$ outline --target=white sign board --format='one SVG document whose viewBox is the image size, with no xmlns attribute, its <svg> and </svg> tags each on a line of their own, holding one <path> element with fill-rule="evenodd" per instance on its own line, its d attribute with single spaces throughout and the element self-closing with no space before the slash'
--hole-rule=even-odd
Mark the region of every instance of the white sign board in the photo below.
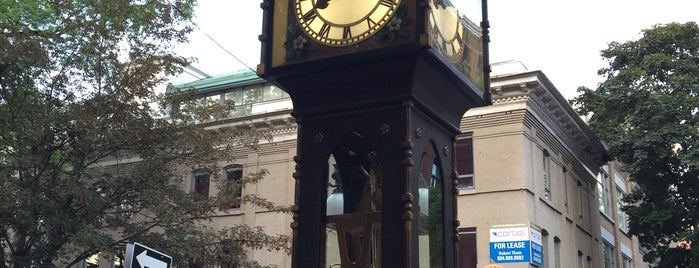
<svg viewBox="0 0 699 268">
<path fill-rule="evenodd" d="M 493 226 L 490 230 L 490 258 L 492 262 L 499 263 L 526 262 L 539 266 L 542 266 L 542 237 L 539 229 L 530 224 L 515 224 L 513 225 L 499 225 Z"/>
<path fill-rule="evenodd" d="M 127 244 L 125 258 L 125 268 L 171 268 L 172 262 L 172 257 L 164 254 L 153 249 L 147 247 L 138 243 L 134 243 L 132 244 Z"/>
<path fill-rule="evenodd" d="M 495 227 L 490 229 L 490 259 L 496 263 L 523 262 L 529 262 L 530 260 L 529 226 L 515 227 Z"/>
<path fill-rule="evenodd" d="M 543 262 L 543 258 L 542 237 L 541 231 L 533 226 L 531 226 L 530 229 L 531 252 L 531 263 L 538 266 L 542 266 Z"/>
</svg>

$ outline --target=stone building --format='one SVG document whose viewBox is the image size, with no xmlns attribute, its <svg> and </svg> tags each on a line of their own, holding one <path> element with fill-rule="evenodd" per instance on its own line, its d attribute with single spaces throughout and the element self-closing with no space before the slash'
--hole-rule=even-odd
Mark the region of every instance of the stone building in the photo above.
<svg viewBox="0 0 699 268">
<path fill-rule="evenodd" d="M 459 268 L 481 268 L 492 264 L 507 268 L 528 267 L 582 268 L 605 267 L 648 267 L 642 261 L 642 253 L 635 238 L 627 235 L 627 218 L 619 209 L 621 195 L 634 187 L 620 170 L 619 164 L 610 162 L 604 146 L 589 130 L 586 125 L 543 73 L 539 71 L 522 71 L 493 77 L 490 82 L 494 105 L 469 110 L 464 116 L 461 125 L 462 134 L 455 141 L 458 183 L 457 215 L 459 220 Z M 257 151 L 240 148 L 234 163 L 219 163 L 222 179 L 236 179 L 252 170 L 267 169 L 270 174 L 258 184 L 244 186 L 242 194 L 257 194 L 281 205 L 291 205 L 294 199 L 293 158 L 296 154 L 296 124 L 291 114 L 293 108 L 290 97 L 280 89 L 247 71 L 206 79 L 177 86 L 181 88 L 195 88 L 200 98 L 216 101 L 234 100 L 237 106 L 231 117 L 220 121 L 201 123 L 208 128 L 238 126 L 271 132 L 274 136 L 273 142 L 262 144 Z M 242 223 L 254 226 L 264 226 L 268 232 L 291 235 L 291 215 L 274 213 L 244 205 L 216 216 L 211 223 L 213 228 Z M 189 170 L 183 170 L 184 190 L 214 195 L 217 188 L 208 182 L 208 176 Z M 290 267 L 290 257 L 282 253 L 253 252 L 254 258 L 263 264 Z M 518 238 L 535 244 L 527 244 L 526 253 L 518 254 L 516 247 L 524 244 L 507 244 L 522 241 Z M 496 234 L 512 235 L 505 238 Z"/>
<path fill-rule="evenodd" d="M 278 205 L 292 205 L 294 198 L 294 182 L 291 176 L 295 169 L 293 158 L 296 154 L 296 133 L 297 129 L 294 119 L 291 115 L 292 105 L 289 95 L 277 87 L 260 78 L 252 72 L 246 70 L 228 75 L 201 80 L 176 86 L 182 90 L 195 89 L 198 97 L 203 103 L 220 102 L 232 99 L 236 104 L 230 118 L 223 120 L 203 123 L 206 128 L 235 127 L 251 128 L 259 131 L 270 132 L 273 136 L 272 142 L 262 140 L 258 150 L 243 148 L 236 152 L 234 163 L 219 163 L 221 179 L 236 179 L 249 173 L 265 169 L 270 173 L 258 183 L 245 185 L 240 195 L 259 195 Z M 268 234 L 292 234 L 289 225 L 292 215 L 273 212 L 243 203 L 238 207 L 220 213 L 214 217 L 210 224 L 214 229 L 236 224 L 246 224 L 250 226 L 263 226 Z M 212 196 L 216 194 L 217 188 L 209 182 L 210 176 L 206 174 L 200 174 L 190 169 L 182 171 L 185 190 L 198 192 Z M 289 267 L 291 257 L 281 252 L 256 251 L 250 255 L 264 265 L 276 265 L 280 267 Z"/>
<path fill-rule="evenodd" d="M 631 186 L 625 176 L 618 172 L 618 164 L 608 164 L 609 157 L 602 143 L 592 135 L 586 125 L 543 73 L 539 71 L 526 71 L 491 77 L 491 91 L 493 95 L 493 105 L 469 110 L 463 118 L 461 128 L 464 134 L 457 138 L 456 145 L 459 181 L 458 216 L 460 223 L 460 267 L 483 267 L 489 264 L 496 264 L 505 267 L 530 267 L 532 263 L 548 267 L 644 267 L 637 241 L 627 234 L 626 216 L 618 210 L 621 194 L 629 191 Z M 524 240 L 536 242 L 531 248 L 517 248 L 517 244 L 504 243 Z"/>
</svg>

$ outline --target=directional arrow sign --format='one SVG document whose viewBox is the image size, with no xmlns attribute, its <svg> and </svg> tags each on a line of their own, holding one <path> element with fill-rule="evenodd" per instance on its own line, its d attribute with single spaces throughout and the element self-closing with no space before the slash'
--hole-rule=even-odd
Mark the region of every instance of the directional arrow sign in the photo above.
<svg viewBox="0 0 699 268">
<path fill-rule="evenodd" d="M 168 268 L 168 263 L 166 263 L 166 262 L 151 256 L 147 255 L 148 251 L 143 251 L 143 252 L 139 254 L 136 258 L 139 263 L 141 267 L 156 268 Z"/>
<path fill-rule="evenodd" d="M 171 257 L 155 250 L 147 247 L 138 243 L 134 243 L 132 244 L 127 244 L 126 252 L 125 257 L 126 261 L 125 264 L 125 268 L 171 268 L 172 259 Z"/>
</svg>

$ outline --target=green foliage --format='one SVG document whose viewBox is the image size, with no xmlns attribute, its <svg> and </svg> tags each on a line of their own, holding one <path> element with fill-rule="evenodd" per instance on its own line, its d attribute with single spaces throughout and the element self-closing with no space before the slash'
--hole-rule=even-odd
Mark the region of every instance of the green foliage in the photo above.
<svg viewBox="0 0 699 268">
<path fill-rule="evenodd" d="M 157 95 L 155 89 L 164 83 L 167 76 L 178 73 L 188 60 L 173 53 L 175 43 L 185 42 L 190 29 L 188 22 L 195 4 L 193 0 L 27 1 L 0 0 L 0 164 L 0 267 L 40 267 L 69 266 L 95 253 L 122 255 L 124 243 L 137 241 L 169 253 L 183 266 L 195 257 L 203 263 L 226 262 L 249 263 L 247 249 L 285 250 L 289 237 L 265 235 L 264 230 L 235 225 L 223 230 L 208 229 L 205 224 L 230 197 L 197 198 L 185 191 L 182 183 L 193 167 L 211 170 L 213 181 L 217 182 L 220 169 L 212 163 L 232 161 L 233 149 L 242 146 L 256 147 L 263 133 L 236 129 L 205 130 L 197 125 L 203 118 L 218 119 L 231 107 L 221 106 L 206 109 L 173 111 L 177 104 L 188 101 L 192 94 Z M 250 197 L 243 201 L 274 210 L 285 211 L 259 197 Z M 234 249 L 224 254 L 215 254 L 222 245 Z M 241 183 L 256 183 L 265 171 Z"/>
<path fill-rule="evenodd" d="M 676 23 L 658 25 L 643 31 L 643 37 L 638 40 L 621 43 L 613 42 L 601 55 L 609 61 L 609 66 L 598 71 L 607 78 L 596 90 L 578 88 L 582 94 L 573 101 L 581 115 L 590 115 L 590 127 L 608 144 L 611 155 L 625 164 L 625 169 L 639 187 L 624 198 L 630 205 L 624 208 L 630 217 L 630 233 L 638 236 L 641 246 L 649 250 L 644 259 L 661 267 L 699 267 L 699 164 L 699 28 L 694 21 L 682 24 Z M 691 242 L 692 248 L 678 246 L 678 242 Z"/>
<path fill-rule="evenodd" d="M 426 222 L 426 227 L 429 237 L 429 262 L 431 267 L 444 267 L 444 262 L 442 252 L 444 252 L 443 241 L 444 241 L 443 232 L 443 220 L 444 216 L 443 209 L 443 204 L 442 187 L 441 183 L 437 183 L 434 187 L 429 187 L 429 216 Z"/>
</svg>

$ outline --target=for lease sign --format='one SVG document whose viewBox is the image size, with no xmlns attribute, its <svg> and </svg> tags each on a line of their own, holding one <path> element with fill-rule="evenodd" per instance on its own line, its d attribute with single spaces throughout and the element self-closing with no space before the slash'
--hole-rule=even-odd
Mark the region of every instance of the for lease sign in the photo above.
<svg viewBox="0 0 699 268">
<path fill-rule="evenodd" d="M 533 228 L 528 224 L 515 224 L 513 225 L 499 225 L 493 226 L 490 230 L 490 259 L 496 263 L 523 262 L 531 263 L 540 266 L 542 257 L 541 237 L 541 233 L 537 228 Z"/>
<path fill-rule="evenodd" d="M 491 260 L 497 263 L 518 262 L 530 262 L 530 257 L 529 228 L 526 226 L 505 226 L 501 227 L 495 226 L 490 229 L 490 256 Z"/>
</svg>

